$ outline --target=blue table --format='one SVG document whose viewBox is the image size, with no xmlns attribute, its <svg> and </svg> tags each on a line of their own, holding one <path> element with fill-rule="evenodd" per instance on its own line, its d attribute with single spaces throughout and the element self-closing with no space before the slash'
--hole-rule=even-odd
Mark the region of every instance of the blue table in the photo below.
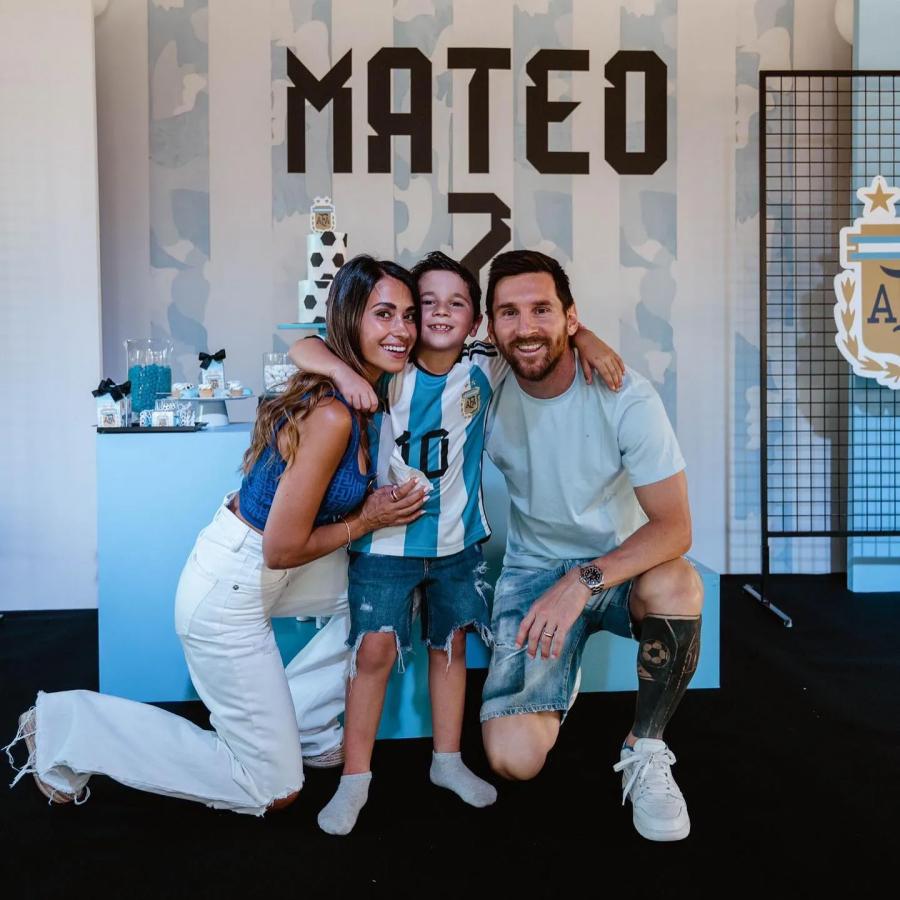
<svg viewBox="0 0 900 900">
<path fill-rule="evenodd" d="M 98 489 L 99 641 L 100 689 L 104 692 L 146 702 L 196 699 L 173 625 L 173 604 L 179 574 L 199 530 L 207 524 L 224 495 L 240 485 L 239 461 L 249 442 L 251 425 L 241 424 L 193 433 L 97 435 Z M 427 685 L 427 651 L 420 643 L 409 659 L 405 674 L 391 676 L 379 738 L 428 736 L 431 730 Z M 636 687 L 635 646 L 629 641 L 603 634 L 592 637 L 584 655 L 582 691 L 632 690 Z M 706 590 L 702 656 L 691 688 L 719 687 L 719 580 L 716 574 L 700 566 Z M 486 547 L 489 581 L 496 579 L 503 552 L 508 501 L 502 476 L 486 459 L 484 474 L 485 505 L 495 534 Z M 275 633 L 284 659 L 288 660 L 315 634 L 315 623 L 288 618 L 274 620 Z M 467 657 L 469 668 L 486 668 L 489 653 L 476 635 L 469 635 Z"/>
</svg>

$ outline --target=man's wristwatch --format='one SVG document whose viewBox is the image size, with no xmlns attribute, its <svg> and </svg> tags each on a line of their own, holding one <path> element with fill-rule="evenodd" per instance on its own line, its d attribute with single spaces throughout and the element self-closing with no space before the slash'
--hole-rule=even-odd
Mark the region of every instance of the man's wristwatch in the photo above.
<svg viewBox="0 0 900 900">
<path fill-rule="evenodd" d="M 590 591 L 593 596 L 599 593 L 604 589 L 604 576 L 603 571 L 593 564 L 580 565 L 580 582 L 586 586 Z"/>
</svg>

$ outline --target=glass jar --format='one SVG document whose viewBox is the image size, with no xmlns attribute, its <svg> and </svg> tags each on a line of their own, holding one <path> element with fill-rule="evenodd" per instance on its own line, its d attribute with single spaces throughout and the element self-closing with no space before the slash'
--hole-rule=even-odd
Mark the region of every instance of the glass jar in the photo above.
<svg viewBox="0 0 900 900">
<path fill-rule="evenodd" d="M 291 361 L 287 353 L 270 352 L 263 354 L 264 378 L 264 393 L 281 393 L 285 391 L 289 380 L 298 370 Z"/>
<path fill-rule="evenodd" d="M 132 411 L 139 415 L 142 410 L 153 410 L 158 397 L 170 394 L 172 385 L 171 366 L 174 347 L 171 341 L 167 339 L 142 338 L 125 340 L 128 372 L 128 379 L 131 383 Z"/>
</svg>

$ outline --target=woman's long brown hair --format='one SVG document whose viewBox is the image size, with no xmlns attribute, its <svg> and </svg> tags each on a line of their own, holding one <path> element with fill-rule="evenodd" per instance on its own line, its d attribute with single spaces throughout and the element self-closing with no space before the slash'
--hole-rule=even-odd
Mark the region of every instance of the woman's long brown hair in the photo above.
<svg viewBox="0 0 900 900">
<path fill-rule="evenodd" d="M 396 278 L 408 287 L 418 310 L 418 294 L 415 281 L 407 270 L 393 262 L 377 260 L 367 255 L 358 255 L 342 265 L 332 283 L 327 303 L 326 321 L 328 337 L 326 343 L 333 354 L 364 378 L 366 369 L 360 346 L 360 328 L 369 296 L 382 277 Z M 284 419 L 282 453 L 287 467 L 293 462 L 300 440 L 303 420 L 323 401 L 335 393 L 336 389 L 329 379 L 309 372 L 299 371 L 291 377 L 284 392 L 260 403 L 250 445 L 243 457 L 242 471 L 248 474 L 267 447 L 274 446 L 279 424 Z"/>
</svg>

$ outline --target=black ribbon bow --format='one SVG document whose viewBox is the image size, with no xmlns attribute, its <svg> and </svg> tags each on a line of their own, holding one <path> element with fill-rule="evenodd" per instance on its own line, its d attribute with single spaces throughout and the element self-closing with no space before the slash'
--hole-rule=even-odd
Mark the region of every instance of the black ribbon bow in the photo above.
<svg viewBox="0 0 900 900">
<path fill-rule="evenodd" d="M 212 361 L 222 362 L 226 357 L 226 352 L 224 348 L 222 348 L 214 354 L 209 354 L 202 352 L 200 352 L 198 357 L 200 361 L 200 368 L 207 369 Z"/>
<path fill-rule="evenodd" d="M 107 394 L 116 402 L 120 401 L 126 396 L 130 395 L 131 387 L 131 382 L 127 381 L 118 386 L 111 378 L 105 378 L 99 383 L 97 388 L 91 392 L 94 397 L 100 397 Z"/>
</svg>

